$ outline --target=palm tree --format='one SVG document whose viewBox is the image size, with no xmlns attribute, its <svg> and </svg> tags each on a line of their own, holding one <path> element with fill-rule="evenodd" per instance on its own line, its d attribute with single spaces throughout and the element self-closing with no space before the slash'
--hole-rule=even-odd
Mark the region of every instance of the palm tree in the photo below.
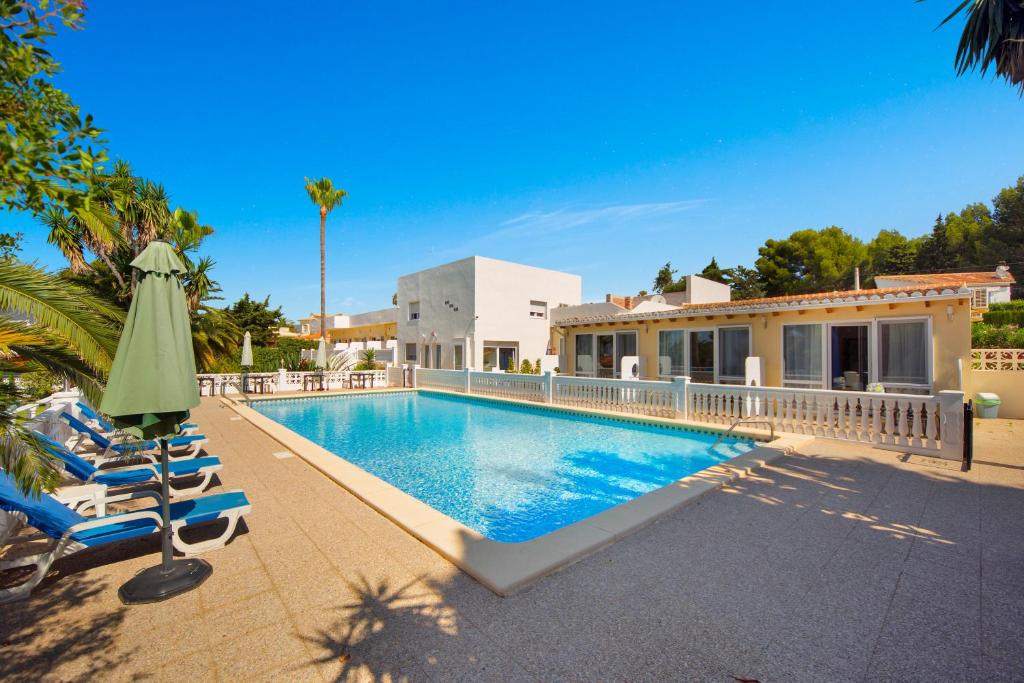
<svg viewBox="0 0 1024 683">
<path fill-rule="evenodd" d="M 963 0 L 940 25 L 944 25 L 963 12 L 969 14 L 956 53 L 955 64 L 958 75 L 979 67 L 983 76 L 991 66 L 997 75 L 1020 89 L 1020 93 L 1024 97 L 1024 4 L 1019 0 Z"/>
<path fill-rule="evenodd" d="M 51 488 L 59 478 L 55 461 L 25 425 L 15 408 L 27 397 L 19 388 L 15 378 L 23 373 L 44 370 L 78 385 L 92 402 L 98 402 L 103 381 L 111 366 L 124 316 L 120 309 L 103 301 L 83 288 L 31 265 L 8 258 L 0 260 L 0 308 L 6 312 L 0 320 L 0 370 L 7 378 L 0 383 L 0 468 L 10 473 L 23 491 L 32 493 Z"/>
<path fill-rule="evenodd" d="M 325 282 L 326 278 L 325 256 L 326 248 L 326 222 L 327 214 L 342 203 L 343 198 L 348 195 L 344 189 L 335 189 L 332 182 L 329 178 L 324 177 L 316 181 L 305 178 L 305 188 L 311 201 L 319 207 L 320 213 L 320 302 L 321 322 L 320 326 L 321 338 L 326 341 L 326 286 Z"/>
</svg>

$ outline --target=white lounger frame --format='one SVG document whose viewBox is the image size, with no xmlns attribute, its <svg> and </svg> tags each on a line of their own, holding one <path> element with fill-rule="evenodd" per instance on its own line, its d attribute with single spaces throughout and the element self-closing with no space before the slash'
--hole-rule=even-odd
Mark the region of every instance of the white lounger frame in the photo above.
<svg viewBox="0 0 1024 683">
<path fill-rule="evenodd" d="M 26 598 L 34 587 L 41 582 L 55 561 L 90 547 L 70 539 L 74 533 L 110 524 L 110 520 L 105 518 L 84 521 L 69 528 L 59 540 L 54 540 L 54 544 L 48 551 L 35 555 L 8 561 L 0 561 L 0 571 L 15 568 L 35 565 L 36 569 L 30 577 L 17 586 L 0 590 L 0 604 Z M 189 543 L 180 538 L 179 531 L 186 526 L 185 521 L 171 521 L 173 532 L 173 547 L 184 555 L 189 556 L 223 547 L 235 532 L 239 518 L 251 511 L 251 504 L 237 509 L 221 512 L 217 519 L 227 519 L 228 523 L 226 529 L 216 538 L 194 543 Z M 140 510 L 119 515 L 119 521 L 128 521 L 138 519 L 151 519 L 158 525 L 154 531 L 159 530 L 162 521 L 159 514 L 151 510 Z M 155 497 L 159 503 L 160 495 L 153 492 L 141 491 L 120 500 Z M 35 535 L 30 538 L 35 540 L 39 535 Z"/>
</svg>

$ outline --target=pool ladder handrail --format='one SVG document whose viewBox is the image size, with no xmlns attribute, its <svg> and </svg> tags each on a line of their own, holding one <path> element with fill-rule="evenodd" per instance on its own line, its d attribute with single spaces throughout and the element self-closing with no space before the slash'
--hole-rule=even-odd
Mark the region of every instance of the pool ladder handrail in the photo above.
<svg viewBox="0 0 1024 683">
<path fill-rule="evenodd" d="M 767 424 L 770 429 L 771 440 L 775 440 L 775 432 L 774 421 L 765 418 L 751 417 L 746 418 L 735 419 L 728 429 L 720 435 L 711 448 L 715 448 L 722 440 L 728 436 L 739 426 L 743 424 Z"/>
</svg>

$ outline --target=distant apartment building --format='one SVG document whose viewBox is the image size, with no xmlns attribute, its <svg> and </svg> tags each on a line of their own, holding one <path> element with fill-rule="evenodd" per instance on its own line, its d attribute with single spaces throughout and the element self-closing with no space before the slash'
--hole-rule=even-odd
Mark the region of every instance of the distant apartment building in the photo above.
<svg viewBox="0 0 1024 683">
<path fill-rule="evenodd" d="M 1010 302 L 1012 289 L 1016 282 L 1007 265 L 1000 265 L 993 271 L 926 274 L 889 275 L 875 277 L 876 287 L 883 288 L 928 285 L 950 287 L 966 286 L 971 292 L 972 319 L 978 320 L 992 303 Z"/>
<path fill-rule="evenodd" d="M 581 302 L 582 280 L 576 275 L 488 258 L 474 256 L 400 277 L 398 283 L 398 316 L 397 331 L 399 359 L 429 368 L 460 369 L 467 367 L 484 370 L 501 369 L 519 365 L 522 359 L 534 361 L 547 355 L 550 338 L 551 313 L 560 306 L 577 306 Z"/>
<path fill-rule="evenodd" d="M 384 348 L 387 342 L 396 340 L 398 308 L 392 307 L 356 314 L 335 313 L 326 315 L 326 324 L 327 338 L 332 344 L 353 345 L 361 344 L 366 348 Z M 310 339 L 320 338 L 320 315 L 312 312 L 310 316 L 300 319 L 298 332 L 300 336 Z"/>
</svg>

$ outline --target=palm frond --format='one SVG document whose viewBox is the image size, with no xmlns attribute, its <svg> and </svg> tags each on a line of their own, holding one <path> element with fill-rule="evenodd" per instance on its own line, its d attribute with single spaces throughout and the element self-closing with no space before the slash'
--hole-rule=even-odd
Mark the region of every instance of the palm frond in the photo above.
<svg viewBox="0 0 1024 683">
<path fill-rule="evenodd" d="M 1019 88 L 1021 95 L 1024 96 L 1024 4 L 1019 0 L 962 0 L 940 24 L 944 25 L 963 13 L 967 12 L 967 18 L 958 46 L 954 63 L 958 75 L 962 75 L 968 71 L 978 69 L 983 76 L 991 68 L 1000 77 Z"/>
<path fill-rule="evenodd" d="M 341 188 L 335 189 L 332 181 L 328 178 L 324 177 L 315 181 L 305 178 L 305 188 L 312 203 L 313 203 L 329 212 L 338 206 L 342 205 L 343 198 L 347 196 L 347 192 Z"/>
<path fill-rule="evenodd" d="M 32 265 L 9 259 L 0 262 L 0 308 L 20 313 L 33 323 L 46 328 L 69 344 L 85 363 L 100 373 L 109 371 L 116 348 L 119 329 L 111 321 L 124 318 L 112 307 L 100 302 L 88 292 Z"/>
<path fill-rule="evenodd" d="M 56 247 L 68 261 L 70 269 L 74 273 L 78 274 L 88 271 L 89 267 L 84 254 L 84 237 L 81 228 L 77 225 L 72 216 L 66 213 L 62 207 L 52 204 L 40 218 L 44 226 L 48 229 L 47 242 Z"/>
<path fill-rule="evenodd" d="M 24 419 L 15 412 L 17 406 L 27 400 L 27 396 L 19 389 L 12 379 L 0 380 L 0 468 L 11 475 L 21 491 L 27 495 L 38 496 L 42 490 L 52 491 L 60 481 L 60 470 L 56 458 L 47 452 L 40 441 L 26 428 Z M 11 366 L 4 364 L 2 370 L 9 371 Z"/>
</svg>

